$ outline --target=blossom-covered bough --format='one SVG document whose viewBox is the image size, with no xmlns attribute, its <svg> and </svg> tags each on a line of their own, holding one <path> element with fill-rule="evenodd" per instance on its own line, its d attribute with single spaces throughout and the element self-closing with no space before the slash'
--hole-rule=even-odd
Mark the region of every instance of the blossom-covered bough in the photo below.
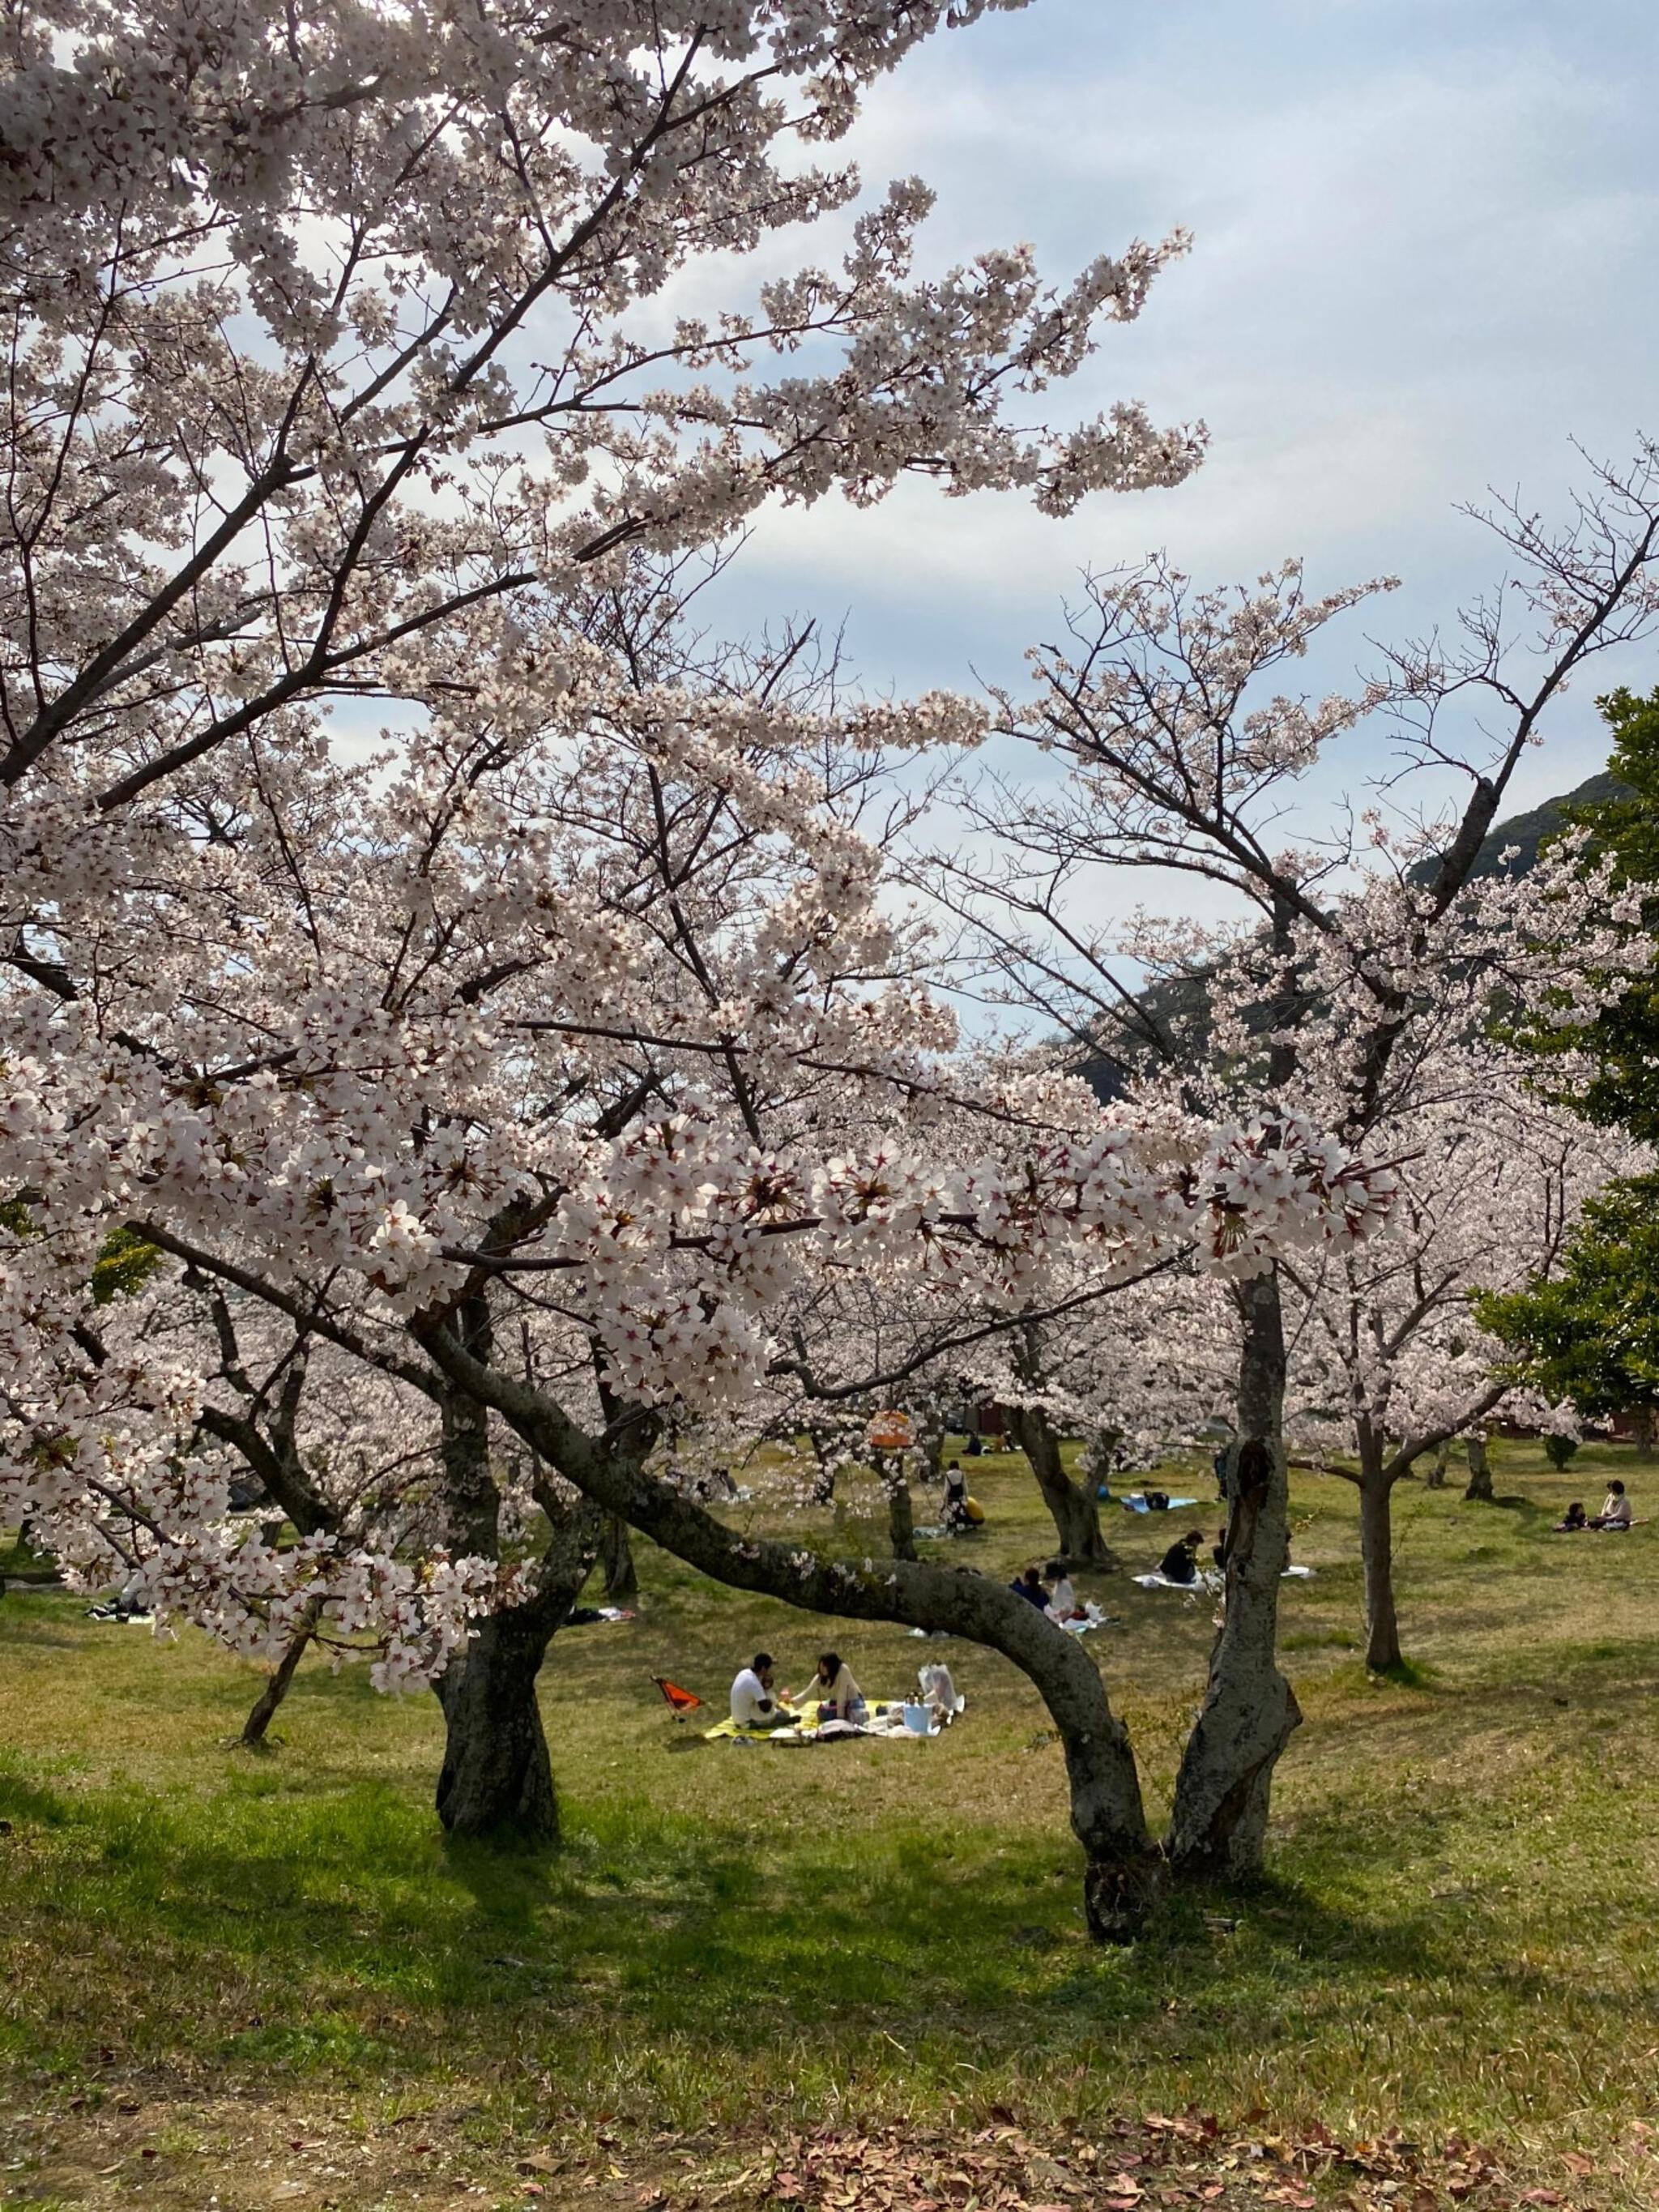
<svg viewBox="0 0 1659 2212">
<path fill-rule="evenodd" d="M 1504 1102 L 1491 1127 L 1527 1125 L 1528 1140 L 1507 1150 L 1502 1208 L 1537 1207 L 1554 1184 L 1534 1167 L 1559 1139 L 1517 1058 L 1489 1040 L 1468 1060 L 1498 1008 L 1535 1007 L 1565 1026 L 1626 963 L 1609 904 L 1566 853 L 1517 880 L 1476 866 L 1516 770 L 1562 690 L 1600 653 L 1650 635 L 1659 613 L 1659 452 L 1644 443 L 1627 468 L 1600 467 L 1562 528 L 1510 503 L 1490 515 L 1509 573 L 1448 632 L 1387 651 L 1381 672 L 1358 691 L 1313 701 L 1279 688 L 1322 629 L 1389 583 L 1310 598 L 1296 562 L 1233 591 L 1201 590 L 1165 559 L 1091 580 L 1066 645 L 1033 652 L 1031 694 L 994 698 L 994 726 L 1065 763 L 1063 781 L 999 766 L 963 797 L 969 823 L 987 835 L 931 861 L 926 880 L 974 929 L 979 970 L 1075 1042 L 1079 1056 L 1133 1096 L 1163 1095 L 1215 1112 L 1239 1096 L 1288 1097 L 1372 1155 L 1424 1163 L 1419 1223 L 1440 1218 L 1454 1194 L 1490 1212 L 1492 1177 L 1449 1169 L 1447 1099 L 1496 1085 Z M 1286 1547 L 1283 1429 L 1287 1352 L 1279 1270 L 1273 1268 L 1239 1285 L 1237 1435 L 1273 1443 L 1273 1479 L 1261 1496 L 1242 1497 L 1234 1453 L 1226 1619 L 1212 1658 L 1206 1711 L 1183 1761 L 1169 1845 L 1177 1864 L 1245 1870 L 1259 1863 L 1273 1766 L 1300 1716 L 1274 1658 L 1278 1582 Z M 1202 878 L 1238 901 L 1242 927 L 1096 924 L 1105 871 L 1121 866 Z M 1408 1460 L 1369 1445 L 1361 1452 L 1362 1531 L 1376 1656 L 1395 1652 L 1388 1498 Z M 1392 1263 L 1368 1255 L 1320 1272 L 1322 1297 L 1340 1277 L 1353 1291 L 1336 1326 L 1373 1336 L 1345 1370 L 1356 1432 L 1376 1414 L 1376 1334 Z M 1348 826 L 1297 821 L 1297 783 L 1352 738 L 1366 744 L 1365 792 Z M 1491 1408 L 1486 1389 L 1438 1400 L 1406 1437 L 1415 1456 Z M 1547 1216 L 1522 1240 L 1536 1257 L 1556 1233 Z M 1446 1291 L 1465 1300 L 1476 1279 L 1460 1261 Z M 1402 1358 L 1419 1341 L 1415 1325 L 1398 1339 Z"/>
<path fill-rule="evenodd" d="M 48 3 L 10 13 L 0 93 L 0 280 L 7 296 L 5 626 L 0 659 L 0 786 L 32 793 L 34 835 L 86 841 L 75 802 L 113 812 L 233 739 L 296 740 L 320 701 L 374 699 L 423 711 L 431 680 L 423 653 L 471 618 L 510 661 L 520 604 L 562 596 L 618 549 L 718 544 L 767 500 L 878 499 L 904 471 L 925 471 L 951 493 L 1018 486 L 1058 514 L 1092 490 L 1176 483 L 1199 458 L 1198 433 L 1159 429 L 1134 405 L 1049 434 L 1004 414 L 1081 365 L 1103 323 L 1133 318 L 1176 241 L 1099 258 L 1061 291 L 1044 288 L 1024 248 L 924 280 L 911 267 L 930 194 L 910 179 L 858 216 L 839 268 L 802 267 L 719 314 L 678 312 L 675 280 L 850 205 L 857 173 L 803 159 L 844 133 L 866 88 L 933 32 L 988 13 L 986 0 L 747 0 L 711 7 L 629 0 L 440 9 L 350 5 L 264 10 L 229 0 L 88 13 Z"/>
</svg>

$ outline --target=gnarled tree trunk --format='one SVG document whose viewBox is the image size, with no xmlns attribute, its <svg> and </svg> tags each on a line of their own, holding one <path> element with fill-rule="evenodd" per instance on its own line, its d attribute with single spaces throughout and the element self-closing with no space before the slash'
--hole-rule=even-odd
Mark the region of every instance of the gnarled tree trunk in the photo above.
<svg viewBox="0 0 1659 2212">
<path fill-rule="evenodd" d="M 1365 1664 L 1374 1672 L 1384 1672 L 1401 1664 L 1401 1656 L 1393 1579 L 1391 1507 L 1394 1475 L 1388 1462 L 1385 1440 L 1363 1420 L 1358 1424 L 1360 1521 L 1366 1631 Z"/>
<path fill-rule="evenodd" d="M 1027 1457 L 1056 1531 L 1056 1553 L 1068 1568 L 1110 1572 L 1117 1564 L 1102 1534 L 1097 1504 L 1092 1486 L 1075 1482 L 1064 1473 L 1060 1439 L 1043 1410 L 1038 1407 L 1011 1407 L 1010 1420 L 1013 1438 Z"/>
<path fill-rule="evenodd" d="M 436 1791 L 438 1816 L 449 1832 L 480 1838 L 553 1843 L 560 1828 L 557 1800 L 537 1693 L 537 1680 L 551 1638 L 568 1614 L 592 1566 L 603 1528 L 603 1515 L 586 1501 L 568 1504 L 541 1482 L 536 1492 L 550 1529 L 536 1595 L 526 1603 L 487 1615 L 434 1685 L 446 1725 L 446 1749 Z M 462 1387 L 452 1387 L 441 1395 L 442 1491 L 449 1540 L 456 1554 L 499 1559 L 501 1496 L 490 1464 L 488 1409 Z M 445 1333 L 474 1359 L 488 1359 L 492 1339 L 487 1303 L 480 1297 L 465 1300 L 445 1324 Z"/>
<path fill-rule="evenodd" d="M 613 1604 L 623 1604 L 638 1596 L 639 1586 L 628 1525 L 616 1515 L 606 1516 L 599 1554 L 605 1600 Z"/>
<path fill-rule="evenodd" d="M 1275 1272 L 1240 1285 L 1238 1295 L 1244 1326 L 1238 1395 L 1238 1437 L 1227 1462 L 1228 1528 L 1225 1548 L 1225 1612 L 1212 1654 L 1206 1698 L 1180 1764 L 1166 1851 L 1177 1872 L 1204 1877 L 1246 1875 L 1261 1869 L 1272 1780 L 1279 1757 L 1302 1717 L 1293 1692 L 1276 1662 L 1276 1626 L 1280 1576 L 1288 1560 L 1288 1486 L 1281 1431 L 1285 1358 L 1279 1287 Z"/>
<path fill-rule="evenodd" d="M 883 1480 L 888 1493 L 890 1549 L 894 1558 L 908 1561 L 916 1560 L 914 1504 L 908 1484 L 901 1468 L 883 1469 Z"/>
<path fill-rule="evenodd" d="M 537 1604 L 488 1616 L 434 1685 L 446 1723 L 446 1750 L 436 1790 L 436 1808 L 446 1830 L 468 1837 L 554 1842 L 560 1828 L 557 1800 L 535 1685 L 555 1626 L 543 1605 Z"/>
<path fill-rule="evenodd" d="M 1494 1494 L 1486 1441 L 1484 1437 L 1471 1434 L 1465 1443 L 1469 1476 L 1464 1496 L 1466 1501 L 1492 1502 Z"/>
<path fill-rule="evenodd" d="M 468 1644 L 433 1685 L 447 1724 L 445 1754 L 437 1787 L 436 1807 L 441 1823 L 452 1832 L 482 1838 L 552 1843 L 560 1833 L 557 1797 L 537 1692 L 537 1680 L 552 1638 L 569 1613 L 594 1563 L 603 1529 L 603 1516 L 586 1501 L 570 1505 L 543 1495 L 551 1529 L 536 1595 L 525 1604 L 486 1616 Z"/>
</svg>

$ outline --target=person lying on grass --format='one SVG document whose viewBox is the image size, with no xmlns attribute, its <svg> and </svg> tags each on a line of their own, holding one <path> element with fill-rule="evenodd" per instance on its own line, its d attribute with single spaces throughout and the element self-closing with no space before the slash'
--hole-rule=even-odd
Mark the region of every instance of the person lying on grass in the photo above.
<svg viewBox="0 0 1659 2212">
<path fill-rule="evenodd" d="M 1609 1482 L 1608 1492 L 1600 1515 L 1593 1518 L 1589 1525 L 1598 1529 L 1628 1529 L 1632 1522 L 1632 1505 L 1622 1480 L 1613 1480 Z"/>
<path fill-rule="evenodd" d="M 836 1651 L 826 1651 L 818 1656 L 814 1689 L 820 1701 L 819 1722 L 835 1720 L 855 1723 L 867 1717 L 867 1704 L 849 1668 Z"/>
<path fill-rule="evenodd" d="M 1583 1529 L 1589 1526 L 1584 1504 L 1580 1501 L 1572 1501 L 1569 1505 L 1563 1518 L 1553 1526 L 1553 1533 L 1571 1533 Z"/>
<path fill-rule="evenodd" d="M 1203 1540 L 1202 1530 L 1189 1530 L 1184 1536 L 1169 1547 L 1159 1564 L 1158 1571 L 1167 1582 L 1186 1584 L 1194 1584 L 1198 1579 L 1197 1554 Z"/>
<path fill-rule="evenodd" d="M 788 1692 L 774 1690 L 774 1662 L 770 1654 L 757 1653 L 750 1666 L 739 1671 L 732 1686 L 730 1702 L 731 1718 L 743 1729 L 769 1730 L 793 1723 L 793 1715 L 787 1711 Z"/>
</svg>

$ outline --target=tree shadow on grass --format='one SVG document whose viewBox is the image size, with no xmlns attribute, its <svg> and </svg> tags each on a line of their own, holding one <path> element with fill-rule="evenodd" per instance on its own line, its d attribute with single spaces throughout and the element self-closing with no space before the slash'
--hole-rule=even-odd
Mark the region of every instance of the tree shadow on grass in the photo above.
<svg viewBox="0 0 1659 2212">
<path fill-rule="evenodd" d="M 595 2079 L 623 2053 L 720 2085 L 735 2053 L 768 2045 L 834 2070 L 856 2048 L 877 2068 L 895 2042 L 945 2070 L 964 2057 L 1029 2071 L 1085 2028 L 1103 2048 L 1217 2055 L 1297 2002 L 1360 2004 L 1376 1988 L 1455 1980 L 1482 1906 L 1389 1887 L 1403 1836 L 1388 1819 L 1359 1820 L 1345 1802 L 1302 1822 L 1277 1849 L 1308 1877 L 1173 1893 L 1141 1942 L 1126 1952 L 1093 1951 L 1080 1928 L 1079 1855 L 1067 1840 L 917 1822 L 853 1838 L 828 1832 L 781 1842 L 753 1830 L 623 1802 L 566 1803 L 567 1839 L 558 1850 L 507 1850 L 443 1835 L 414 1793 L 370 1783 L 299 1798 L 252 1780 L 184 1803 L 129 1790 L 60 1791 L 9 1775 L 0 1780 L 0 1808 L 42 1830 L 38 1862 L 52 1865 L 38 1892 L 21 1881 L 8 1909 L 18 1935 L 72 1960 L 80 1924 L 100 1929 L 101 1984 L 82 1991 L 64 1976 L 51 2029 L 64 2048 L 120 2039 L 179 2062 L 385 2080 L 434 2063 L 506 2079 L 530 2068 Z M 1408 1850 L 1415 1863 L 1454 1854 L 1455 1801 L 1413 1807 Z M 1547 1981 L 1519 1955 L 1502 1964 L 1504 1984 L 1529 2002 L 1548 2000 Z"/>
<path fill-rule="evenodd" d="M 59 1793 L 37 1784 L 0 1764 L 0 1815 L 20 1828 L 26 1823 L 47 1830 L 63 1827 L 69 1817 L 68 1803 Z"/>
<path fill-rule="evenodd" d="M 510 1833 L 488 1839 L 443 1832 L 436 1844 L 446 1871 L 471 1899 L 483 1925 L 528 1929 L 552 1894 L 555 1874 L 563 1845 L 559 1842 Z"/>
</svg>

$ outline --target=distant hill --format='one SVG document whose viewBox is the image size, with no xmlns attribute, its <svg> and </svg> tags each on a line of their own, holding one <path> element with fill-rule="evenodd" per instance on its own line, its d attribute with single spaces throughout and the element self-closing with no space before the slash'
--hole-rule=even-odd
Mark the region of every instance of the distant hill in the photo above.
<svg viewBox="0 0 1659 2212">
<path fill-rule="evenodd" d="M 1541 845 L 1566 827 L 1566 814 L 1583 805 L 1631 796 L 1630 787 L 1604 769 L 1565 794 L 1547 800 L 1536 808 L 1498 821 L 1483 842 L 1471 872 L 1474 877 L 1525 873 L 1536 863 Z M 1186 979 L 1173 979 L 1152 986 L 1137 1001 L 1165 1030 L 1177 1036 L 1188 1051 L 1202 1048 L 1206 1012 L 1205 994 L 1200 983 Z M 1074 1066 L 1105 1103 L 1122 1095 L 1126 1085 L 1121 1064 L 1109 1052 L 1080 1059 Z M 1413 882 L 1427 882 L 1437 864 L 1432 856 L 1417 864 L 1409 873 Z"/>
<path fill-rule="evenodd" d="M 1535 864 L 1541 844 L 1564 830 L 1567 810 L 1632 795 L 1630 788 L 1605 769 L 1565 794 L 1547 800 L 1534 809 L 1499 821 L 1484 840 L 1472 872 L 1477 877 L 1504 872 L 1523 874 Z M 1426 881 L 1434 871 L 1434 860 L 1425 860 L 1411 872 L 1413 881 Z M 1510 847 L 1518 848 L 1516 859 L 1506 866 L 1501 856 Z"/>
</svg>

